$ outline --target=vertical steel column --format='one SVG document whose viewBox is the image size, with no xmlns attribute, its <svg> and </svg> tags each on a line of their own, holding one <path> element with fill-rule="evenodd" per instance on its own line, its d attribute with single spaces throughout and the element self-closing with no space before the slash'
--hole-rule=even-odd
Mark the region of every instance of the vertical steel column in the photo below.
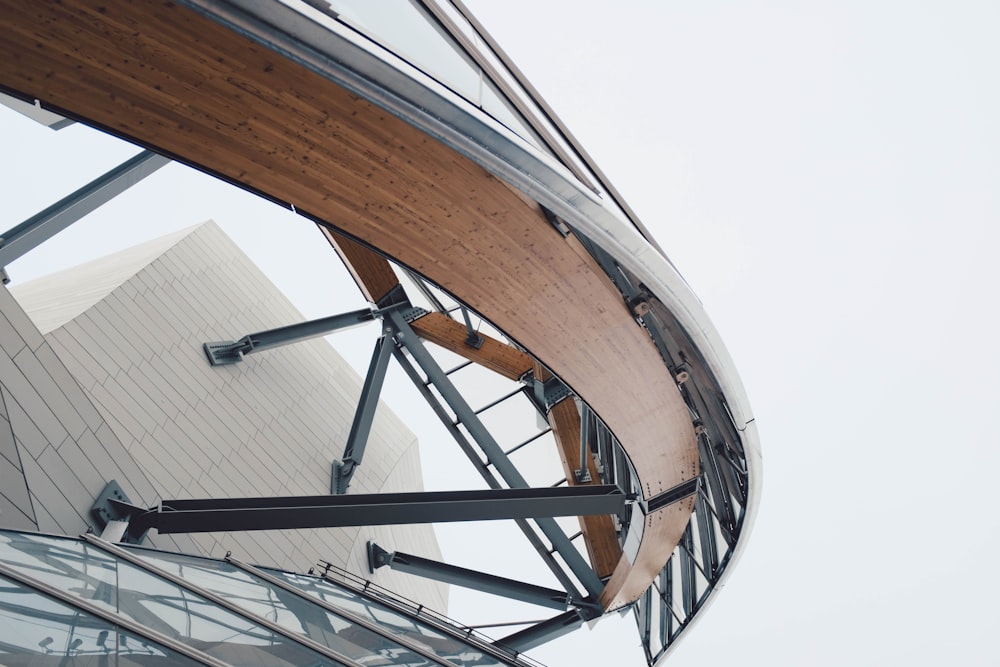
<svg viewBox="0 0 1000 667">
<path fill-rule="evenodd" d="M 685 615 L 685 623 L 690 618 L 697 606 L 696 574 L 693 559 L 693 542 L 690 522 L 681 537 L 681 548 L 676 551 L 680 564 L 681 575 L 682 605 Z"/>
<path fill-rule="evenodd" d="M 393 345 L 391 339 L 384 335 L 377 340 L 344 451 L 342 461 L 334 464 L 331 485 L 331 493 L 336 494 L 346 493 L 355 470 L 361 464 L 377 407 Z"/>
<path fill-rule="evenodd" d="M 581 403 L 580 412 L 581 425 L 580 436 L 580 449 L 579 466 L 574 472 L 575 481 L 578 483 L 588 483 L 592 481 L 589 469 L 587 463 L 587 453 L 589 448 L 591 419 L 590 414 L 590 409 L 585 403 Z"/>
<path fill-rule="evenodd" d="M 465 342 L 465 344 L 475 349 L 479 349 L 482 347 L 484 340 L 480 334 L 473 328 L 468 311 L 464 306 L 460 306 L 461 313 L 462 313 L 467 331 L 467 336 Z"/>
<path fill-rule="evenodd" d="M 662 579 L 662 587 L 659 604 L 661 604 L 661 611 L 666 617 L 666 631 L 665 638 L 663 642 L 664 647 L 668 646 L 673 640 L 675 635 L 675 614 L 673 610 L 673 563 L 671 558 L 667 563 L 660 575 Z"/>
<path fill-rule="evenodd" d="M 706 501 L 702 492 L 696 495 L 694 516 L 697 522 L 698 531 L 704 568 L 706 576 L 710 582 L 714 582 L 718 573 L 718 558 L 713 517 L 706 505 Z"/>
<path fill-rule="evenodd" d="M 652 601 L 652 594 L 653 586 L 644 591 L 636 606 L 637 622 L 639 628 L 640 636 L 643 646 L 648 649 L 651 633 Z"/>
<path fill-rule="evenodd" d="M 502 449 L 424 346 L 399 311 L 391 310 L 384 315 L 397 332 L 397 339 L 410 353 L 485 454 L 490 462 L 511 488 L 526 488 L 528 484 L 517 468 L 504 453 Z M 599 596 L 604 587 L 600 580 L 576 548 L 553 519 L 539 518 L 536 523 L 590 595 Z"/>
<path fill-rule="evenodd" d="M 4 267 L 125 191 L 169 162 L 170 158 L 146 150 L 107 172 L 59 201 L 4 233 L 0 238 L 0 267 Z"/>
<path fill-rule="evenodd" d="M 713 508 L 718 519 L 721 532 L 728 546 L 732 547 L 735 543 L 738 529 L 735 510 L 717 460 L 707 437 L 704 434 L 698 437 L 699 451 L 702 467 L 702 473 L 710 491 Z"/>
</svg>

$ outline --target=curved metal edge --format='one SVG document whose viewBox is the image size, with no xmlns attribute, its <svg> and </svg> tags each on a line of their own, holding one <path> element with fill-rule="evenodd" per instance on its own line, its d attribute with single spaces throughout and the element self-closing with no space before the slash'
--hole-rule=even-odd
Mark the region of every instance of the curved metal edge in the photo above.
<svg viewBox="0 0 1000 667">
<path fill-rule="evenodd" d="M 713 587 L 713 591 L 691 617 L 691 621 L 670 645 L 666 647 L 658 659 L 653 663 L 653 667 L 661 666 L 688 634 L 692 627 L 703 617 L 705 612 L 714 602 L 727 584 L 734 568 L 743 556 L 756 518 L 756 509 L 760 502 L 762 467 L 759 438 L 755 422 L 750 420 L 740 432 L 747 456 L 748 474 L 751 481 L 745 517 L 741 529 L 740 537 L 727 564 Z"/>
<path fill-rule="evenodd" d="M 417 81 L 353 41 L 327 31 L 325 37 L 336 41 L 336 58 L 294 31 L 307 21 L 292 9 L 271 7 L 266 15 L 258 5 L 241 0 L 214 2 L 207 0 L 184 0 L 183 3 L 276 50 L 344 87 L 452 148 L 563 218 L 580 233 L 602 246 L 618 261 L 645 281 L 650 291 L 670 309 L 704 355 L 725 394 L 736 421 L 745 425 L 753 420 L 746 395 L 728 353 L 699 300 L 669 259 L 645 240 L 637 228 L 604 205 L 603 201 L 572 176 L 566 167 L 524 141 L 514 140 L 503 126 L 471 104 L 431 81 Z M 279 33 L 258 34 L 261 27 Z"/>
<path fill-rule="evenodd" d="M 335 39 L 341 49 L 335 57 L 315 43 L 310 43 L 294 30 L 303 26 L 302 17 L 290 8 L 270 6 L 265 17 L 258 4 L 244 0 L 217 3 L 210 0 L 183 0 L 186 4 L 257 40 L 263 40 L 292 59 L 320 73 L 457 151 L 563 218 L 575 230 L 603 248 L 624 267 L 635 273 L 652 293 L 672 312 L 703 356 L 723 392 L 741 434 L 748 467 L 749 495 L 740 542 L 718 585 L 723 586 L 732 566 L 743 552 L 759 507 L 762 479 L 762 454 L 751 407 L 730 355 L 700 301 L 669 259 L 643 238 L 639 230 L 608 207 L 584 185 L 578 182 L 566 167 L 524 141 L 514 141 L 499 123 L 433 81 L 418 81 L 355 42 L 327 31 L 325 39 Z M 255 34 L 253 22 L 272 30 L 268 35 Z"/>
</svg>

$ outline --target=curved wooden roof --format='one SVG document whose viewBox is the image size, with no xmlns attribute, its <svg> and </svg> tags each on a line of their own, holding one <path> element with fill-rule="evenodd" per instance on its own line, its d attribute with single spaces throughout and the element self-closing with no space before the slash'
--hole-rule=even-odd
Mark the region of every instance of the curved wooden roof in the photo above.
<svg viewBox="0 0 1000 667">
<path fill-rule="evenodd" d="M 546 221 L 539 207 L 466 157 L 307 68 L 193 10 L 169 3 L 113 3 L 99 7 L 79 0 L 56 3 L 12 2 L 0 1 L 0 85 L 121 136 L 282 201 L 361 240 L 445 288 L 496 325 L 559 376 L 605 421 L 628 453 L 647 499 L 699 474 L 698 451 L 690 416 L 674 381 L 645 330 L 638 325 L 610 280 L 573 235 L 563 238 Z M 636 600 L 664 565 L 687 524 L 694 502 L 690 499 L 649 514 L 634 564 L 621 555 L 601 599 L 608 610 Z"/>
</svg>

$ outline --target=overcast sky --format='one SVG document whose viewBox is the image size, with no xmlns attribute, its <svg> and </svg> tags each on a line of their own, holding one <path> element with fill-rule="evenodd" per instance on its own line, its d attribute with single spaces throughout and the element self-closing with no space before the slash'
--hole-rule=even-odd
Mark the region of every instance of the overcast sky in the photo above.
<svg viewBox="0 0 1000 667">
<path fill-rule="evenodd" d="M 1000 5 L 996 2 L 765 2 L 473 3 L 476 12 L 616 184 L 698 293 L 730 350 L 748 391 L 762 440 L 765 477 L 763 499 L 747 553 L 714 604 L 678 647 L 669 665 L 718 665 L 729 659 L 751 665 L 996 665 L 1000 657 L 995 638 L 1000 577 L 994 563 L 1000 544 L 994 482 L 1000 465 L 996 420 L 1000 386 L 1000 356 L 997 351 L 1000 193 Z"/>
<path fill-rule="evenodd" d="M 1000 577 L 993 565 L 1000 541 L 992 482 L 1000 468 L 995 425 L 1000 388 L 1000 357 L 996 346 L 1000 175 L 1000 5 L 988 2 L 734 2 L 558 3 L 482 1 L 471 7 L 608 174 L 698 293 L 732 354 L 754 409 L 764 453 L 765 491 L 748 549 L 715 602 L 682 641 L 667 664 L 832 665 L 994 665 L 1000 658 L 993 637 Z M 361 306 L 354 289 L 315 294 L 319 270 L 291 271 L 280 247 L 290 235 L 318 248 L 317 267 L 330 261 L 312 226 L 290 214 L 248 202 L 241 194 L 198 194 L 197 177 L 175 164 L 106 209 L 142 202 L 148 219 L 123 214 L 110 228 L 86 221 L 9 269 L 21 281 L 93 251 L 94 256 L 211 217 L 219 221 L 310 317 Z M 52 133 L 2 113 L 4 206 L 12 226 L 68 190 L 43 187 L 49 181 L 78 186 L 133 152 L 95 144 L 77 128 Z M 625 624 L 602 623 L 559 650 L 577 663 L 618 664 L 596 652 L 638 642 L 630 618 Z M 297 266 L 315 266 L 294 245 Z M 556 654 L 538 654 L 557 665 Z"/>
</svg>

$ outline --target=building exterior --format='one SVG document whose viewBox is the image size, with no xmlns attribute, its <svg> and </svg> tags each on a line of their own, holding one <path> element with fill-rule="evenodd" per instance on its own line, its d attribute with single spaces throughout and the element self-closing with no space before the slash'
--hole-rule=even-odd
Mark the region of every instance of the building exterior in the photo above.
<svg viewBox="0 0 1000 667">
<path fill-rule="evenodd" d="M 81 121 L 144 147 L 144 152 L 3 235 L 1 267 L 169 160 L 177 160 L 272 201 L 317 224 L 370 307 L 292 326 L 301 317 L 208 225 L 48 280 L 0 303 L 6 321 L 0 370 L 10 442 L 5 446 L 4 523 L 13 528 L 73 534 L 83 529 L 97 495 L 100 537 L 86 542 L 121 560 L 131 553 L 117 541 L 139 539 L 150 525 L 155 546 L 174 552 L 217 555 L 232 544 L 266 565 L 296 569 L 320 557 L 429 605 L 442 603 L 446 582 L 560 611 L 495 641 L 505 661 L 605 615 L 631 610 L 649 663 L 658 663 L 710 602 L 745 545 L 760 491 L 760 453 L 752 413 L 724 346 L 690 289 L 610 183 L 461 2 L 402 0 L 385 4 L 192 0 L 164 5 L 114 3 L 99 10 L 79 1 L 40 5 L 0 2 L 0 88 L 53 128 Z M 422 494 L 414 438 L 401 423 L 375 407 L 390 359 L 400 364 L 487 488 Z M 413 522 L 512 519 L 548 571 L 550 586 L 440 562 L 432 533 Z M 367 377 L 352 384 L 325 342 L 278 346 L 356 323 L 381 323 Z M 509 446 L 482 414 L 517 400 L 540 430 Z M 467 363 L 510 389 L 479 409 L 453 375 Z M 550 489 L 523 451 L 546 447 L 564 479 Z M 347 665 L 356 658 L 328 644 L 320 653 Z M 103 622 L 138 632 L 121 614 Z M 441 352 L 466 362 L 446 369 Z M 294 529 L 322 527 L 321 539 Z"/>
<path fill-rule="evenodd" d="M 252 566 L 230 557 L 222 560 L 116 545 L 88 536 L 80 539 L 2 530 L 0 534 L 0 612 L 5 626 L 0 651 L 7 665 L 199 665 L 434 665 L 531 665 L 472 633 L 461 631 L 446 619 L 352 579 L 338 581 L 326 575 L 311 576 Z"/>
<path fill-rule="evenodd" d="M 89 509 L 109 479 L 117 479 L 130 499 L 146 506 L 165 498 L 312 495 L 329 493 L 331 462 L 341 455 L 363 382 L 325 340 L 317 339 L 255 356 L 250 363 L 215 368 L 205 363 L 201 343 L 235 330 L 258 331 L 303 318 L 214 223 L 207 223 L 13 289 L 12 293 L 43 334 L 53 364 L 61 360 L 101 416 L 101 422 L 88 410 L 94 426 L 75 418 L 68 405 L 61 423 L 67 432 L 46 436 L 19 427 L 13 437 L 22 444 L 21 460 L 34 459 L 25 481 L 33 502 L 19 507 L 43 532 L 78 535 L 94 524 Z M 225 534 L 206 533 L 152 537 L 150 545 L 181 552 L 220 556 L 229 550 L 252 562 L 303 572 L 322 559 L 358 574 L 367 572 L 367 541 L 401 542 L 432 558 L 441 556 L 429 526 L 394 526 L 407 535 L 389 535 L 390 527 L 342 528 L 323 531 L 260 531 Z M 370 437 L 369 457 L 352 482 L 352 491 L 372 493 L 423 489 L 416 437 L 383 405 Z M 445 587 L 387 572 L 383 585 L 439 611 L 447 611 Z M 11 393 L 12 409 L 31 410 L 33 398 Z M 76 499 L 39 490 L 47 484 L 63 489 L 77 489 Z M 100 444 L 115 465 L 86 456 Z M 12 363 L 25 365 L 27 346 Z M 58 388 L 70 382 L 62 375 Z"/>
</svg>

